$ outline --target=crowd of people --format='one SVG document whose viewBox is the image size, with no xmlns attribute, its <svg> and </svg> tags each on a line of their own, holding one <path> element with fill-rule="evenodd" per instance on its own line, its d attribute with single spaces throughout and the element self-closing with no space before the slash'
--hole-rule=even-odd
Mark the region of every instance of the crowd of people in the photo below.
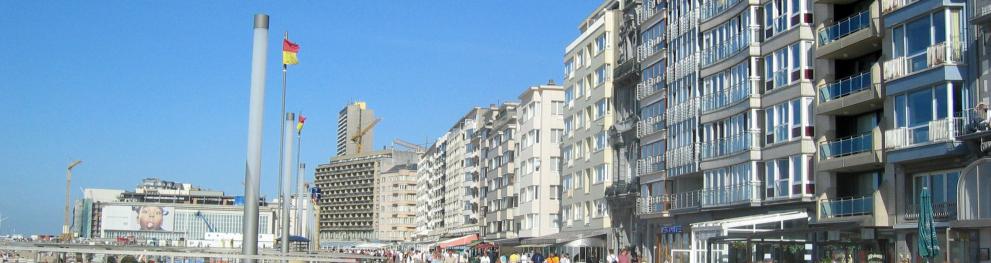
<svg viewBox="0 0 991 263">
<path fill-rule="evenodd" d="M 600 258 L 596 255 L 588 255 L 550 252 L 545 255 L 539 251 L 532 251 L 505 253 L 501 254 L 494 250 L 470 251 L 449 249 L 445 250 L 438 247 L 428 252 L 412 249 L 405 251 L 391 250 L 385 251 L 380 254 L 372 254 L 385 257 L 388 263 L 640 263 L 639 255 L 628 249 L 622 249 L 617 254 L 615 250 L 604 258 Z"/>
</svg>

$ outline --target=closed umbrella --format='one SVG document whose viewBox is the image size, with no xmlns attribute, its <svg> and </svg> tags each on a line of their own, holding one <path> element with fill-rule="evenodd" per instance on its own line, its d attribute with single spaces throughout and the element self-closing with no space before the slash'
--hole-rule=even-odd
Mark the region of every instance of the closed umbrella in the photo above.
<svg viewBox="0 0 991 263">
<path fill-rule="evenodd" d="M 919 255 L 930 260 L 939 255 L 939 248 L 936 231 L 933 224 L 934 218 L 931 196 L 927 187 L 923 187 L 919 199 L 918 212 L 919 216 L 917 221 L 918 225 L 918 240 L 917 240 Z"/>
</svg>

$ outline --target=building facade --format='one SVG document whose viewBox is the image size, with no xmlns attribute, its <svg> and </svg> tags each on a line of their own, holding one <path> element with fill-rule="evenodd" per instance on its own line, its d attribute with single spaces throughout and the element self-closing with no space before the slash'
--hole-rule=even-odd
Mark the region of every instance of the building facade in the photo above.
<svg viewBox="0 0 991 263">
<path fill-rule="evenodd" d="M 562 161 L 559 146 L 564 140 L 564 92 L 561 86 L 548 84 L 528 88 L 518 97 L 520 104 L 517 114 L 518 131 L 516 134 L 518 145 L 515 163 L 520 172 L 516 176 L 515 188 L 519 196 L 518 205 L 515 211 L 515 220 L 518 224 L 517 237 L 521 239 L 539 237 L 554 234 L 560 230 L 561 168 Z"/>
<path fill-rule="evenodd" d="M 484 217 L 481 237 L 486 240 L 492 240 L 515 239 L 519 225 L 515 218 L 515 210 L 518 205 L 519 192 L 516 187 L 517 171 L 524 172 L 525 165 L 533 165 L 526 163 L 520 166 L 515 163 L 519 143 L 517 117 L 518 103 L 508 102 L 497 107 L 493 105 L 485 114 L 476 136 L 480 137 L 480 156 L 481 160 L 480 171 L 482 185 L 481 192 L 481 201 Z"/>
<path fill-rule="evenodd" d="M 339 113 L 339 117 L 337 139 L 337 155 L 340 156 L 372 151 L 373 146 L 374 129 L 371 129 L 376 118 L 373 110 L 367 107 L 365 102 L 360 101 L 346 105 Z"/>
<path fill-rule="evenodd" d="M 378 191 L 375 205 L 379 208 L 377 230 L 379 240 L 390 242 L 411 242 L 416 228 L 416 220 L 417 179 L 417 169 L 416 164 L 409 163 L 407 164 L 399 164 L 382 173 L 380 181 L 377 185 Z"/>
</svg>

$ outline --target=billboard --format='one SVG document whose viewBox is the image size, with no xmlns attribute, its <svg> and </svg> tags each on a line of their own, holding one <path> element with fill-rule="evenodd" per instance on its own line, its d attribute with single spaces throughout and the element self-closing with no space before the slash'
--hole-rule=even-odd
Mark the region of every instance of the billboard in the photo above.
<svg viewBox="0 0 991 263">
<path fill-rule="evenodd" d="M 111 205 L 103 208 L 101 218 L 101 227 L 105 230 L 139 230 L 162 231 L 173 231 L 174 215 L 174 208 L 155 205 Z"/>
</svg>

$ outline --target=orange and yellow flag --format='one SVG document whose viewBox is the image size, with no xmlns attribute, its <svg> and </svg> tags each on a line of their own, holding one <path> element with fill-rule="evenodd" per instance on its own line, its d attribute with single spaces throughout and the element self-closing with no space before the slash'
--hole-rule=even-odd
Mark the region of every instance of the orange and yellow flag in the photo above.
<svg viewBox="0 0 991 263">
<path fill-rule="evenodd" d="M 288 39 L 284 39 L 283 46 L 283 65 L 293 65 L 298 64 L 297 54 L 299 51 L 299 45 L 289 41 Z"/>
<path fill-rule="evenodd" d="M 298 119 L 297 130 L 298 134 L 301 134 L 302 129 L 304 125 L 304 123 L 306 119 L 302 114 L 300 114 Z"/>
</svg>

